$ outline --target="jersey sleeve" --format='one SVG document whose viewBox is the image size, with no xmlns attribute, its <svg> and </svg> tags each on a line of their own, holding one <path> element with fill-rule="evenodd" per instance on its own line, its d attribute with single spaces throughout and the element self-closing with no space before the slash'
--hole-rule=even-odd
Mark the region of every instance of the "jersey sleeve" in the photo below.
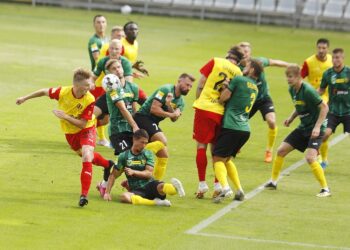
<svg viewBox="0 0 350 250">
<path fill-rule="evenodd" d="M 327 75 L 327 71 L 326 70 L 323 74 L 322 79 L 320 86 L 320 88 L 325 89 L 326 89 L 328 85 L 328 81 L 327 77 L 328 79 Z"/>
<path fill-rule="evenodd" d="M 139 100 L 139 88 L 137 84 L 132 84 L 132 90 L 134 94 L 134 96 L 133 101 L 136 102 Z"/>
<path fill-rule="evenodd" d="M 308 71 L 308 65 L 306 61 L 304 61 L 301 71 L 301 75 L 303 79 L 304 78 L 307 76 L 308 76 L 309 72 Z"/>
<path fill-rule="evenodd" d="M 61 89 L 61 87 L 57 87 L 59 88 L 50 88 L 49 91 L 49 98 L 52 99 L 59 100 L 59 96 Z"/>
<path fill-rule="evenodd" d="M 107 93 L 110 97 L 113 103 L 115 103 L 122 100 L 122 96 L 120 92 L 120 91 L 119 87 L 118 89 L 107 92 Z"/>
<path fill-rule="evenodd" d="M 130 61 L 125 58 L 123 58 L 125 59 L 121 61 L 124 72 L 124 76 L 132 76 L 132 65 Z"/>
<path fill-rule="evenodd" d="M 176 108 L 179 108 L 181 112 L 183 112 L 185 105 L 185 103 L 182 97 L 181 100 L 179 103 L 178 107 Z"/>
<path fill-rule="evenodd" d="M 153 167 L 154 165 L 154 157 L 152 152 L 148 150 L 145 150 L 146 164 L 147 165 Z"/>
<path fill-rule="evenodd" d="M 238 79 L 238 77 L 234 77 L 230 82 L 227 88 L 232 92 L 233 92 L 236 86 Z"/>
<path fill-rule="evenodd" d="M 270 60 L 268 58 L 262 57 L 257 57 L 259 58 L 255 58 L 259 61 L 260 61 L 263 67 L 267 67 L 270 66 Z"/>
<path fill-rule="evenodd" d="M 99 51 L 98 44 L 97 45 L 96 41 L 92 40 L 90 40 L 88 44 L 88 48 L 91 53 L 97 52 Z"/>
<path fill-rule="evenodd" d="M 125 167 L 126 163 L 125 158 L 125 154 L 124 152 L 119 155 L 117 164 L 114 165 L 114 168 L 119 171 L 123 171 Z"/>
<path fill-rule="evenodd" d="M 93 71 L 93 72 L 95 76 L 100 76 L 104 68 L 104 64 L 103 66 L 104 60 L 99 60 L 99 61 L 96 66 L 96 67 Z"/>
<path fill-rule="evenodd" d="M 169 92 L 169 89 L 165 87 L 162 87 L 158 89 L 154 97 L 154 100 L 157 100 L 162 103 L 166 103 L 165 102 L 166 97 Z"/>
<path fill-rule="evenodd" d="M 92 119 L 94 107 L 95 106 L 95 102 L 93 102 L 87 106 L 84 110 L 81 116 L 82 119 L 87 120 L 87 121 Z"/>
<path fill-rule="evenodd" d="M 212 71 L 212 70 L 214 66 L 214 59 L 212 59 L 200 69 L 200 73 L 204 75 L 207 79 L 208 77 Z"/>
</svg>

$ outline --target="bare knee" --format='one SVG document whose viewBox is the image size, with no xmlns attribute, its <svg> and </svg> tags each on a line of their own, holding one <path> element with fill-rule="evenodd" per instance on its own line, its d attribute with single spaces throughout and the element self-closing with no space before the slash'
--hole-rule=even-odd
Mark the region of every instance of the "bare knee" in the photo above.
<svg viewBox="0 0 350 250">
<path fill-rule="evenodd" d="M 164 148 L 157 152 L 156 156 L 160 158 L 169 158 L 169 154 L 168 153 L 167 147 L 164 147 Z"/>
<path fill-rule="evenodd" d="M 131 204 L 132 202 L 131 198 L 131 194 L 127 192 L 123 193 L 120 195 L 120 201 L 123 203 L 127 203 Z"/>
</svg>

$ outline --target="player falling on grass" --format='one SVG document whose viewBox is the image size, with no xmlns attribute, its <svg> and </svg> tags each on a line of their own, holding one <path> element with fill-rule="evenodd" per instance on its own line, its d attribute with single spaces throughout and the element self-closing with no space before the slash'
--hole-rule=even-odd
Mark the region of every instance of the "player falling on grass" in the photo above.
<svg viewBox="0 0 350 250">
<path fill-rule="evenodd" d="M 54 115 L 58 117 L 60 120 L 62 130 L 65 134 L 66 139 L 68 143 L 75 152 L 82 157 L 81 184 L 81 194 L 79 202 L 79 206 L 83 207 L 89 203 L 87 198 L 92 178 L 92 164 L 108 168 L 112 167 L 114 165 L 112 161 L 109 161 L 104 158 L 98 153 L 94 151 L 96 136 L 93 113 L 93 109 L 95 101 L 94 97 L 89 91 L 91 84 L 91 72 L 80 68 L 74 71 L 73 82 L 73 86 L 41 89 L 25 96 L 18 98 L 15 103 L 19 105 L 30 99 L 45 96 L 58 101 L 58 109 L 53 111 Z"/>
<path fill-rule="evenodd" d="M 230 81 L 227 87 L 221 93 L 219 101 L 223 104 L 226 102 L 222 124 L 222 128 L 218 136 L 213 152 L 213 157 L 215 174 L 222 187 L 222 191 L 212 200 L 217 203 L 226 197 L 230 197 L 234 194 L 228 184 L 227 177 L 228 176 L 235 186 L 236 194 L 234 199 L 242 201 L 244 198 L 244 192 L 241 186 L 237 170 L 233 160 L 236 156 L 237 152 L 240 150 L 250 137 L 249 113 L 255 102 L 258 95 L 258 88 L 256 82 L 263 71 L 263 68 L 259 61 L 253 59 L 248 61 L 243 72 L 245 76 L 237 76 Z"/>
<path fill-rule="evenodd" d="M 302 152 L 306 151 L 306 160 L 316 178 L 321 186 L 321 190 L 317 197 L 326 197 L 331 195 L 330 191 L 328 187 L 324 172 L 320 164 L 317 159 L 318 150 L 322 142 L 326 125 L 325 119 L 328 111 L 328 106 L 312 86 L 302 80 L 300 69 L 299 65 L 291 65 L 287 67 L 286 72 L 287 81 L 289 86 L 289 92 L 292 98 L 296 110 L 285 120 L 284 124 L 287 128 L 298 115 L 301 121 L 298 127 L 291 132 L 285 139 L 279 147 L 277 151 L 277 155 L 273 163 L 271 180 L 265 185 L 265 188 L 275 190 L 277 187 L 277 181 L 286 156 L 295 149 Z"/>
<path fill-rule="evenodd" d="M 265 77 L 265 72 L 262 72 L 257 81 L 257 85 L 259 89 L 259 93 L 257 97 L 256 101 L 249 114 L 249 118 L 253 117 L 257 111 L 260 111 L 264 121 L 266 121 L 268 128 L 268 138 L 266 148 L 264 161 L 267 163 L 273 162 L 272 161 L 273 148 L 276 140 L 278 129 L 276 125 L 276 115 L 273 102 L 269 92 L 269 87 L 267 81 Z M 262 57 L 254 58 L 259 60 L 264 68 L 270 66 L 287 67 L 289 63 L 279 60 Z M 243 68 L 245 64 L 244 61 L 246 60 L 250 60 L 251 56 L 251 44 L 247 42 L 242 42 L 237 45 L 241 47 L 245 55 L 245 59 L 242 61 L 241 65 Z"/>
<path fill-rule="evenodd" d="M 328 140 L 332 133 L 334 133 L 338 125 L 342 123 L 343 125 L 343 129 L 345 133 L 350 133 L 350 68 L 344 65 L 344 50 L 341 48 L 337 48 L 333 50 L 332 57 L 333 66 L 324 72 L 319 90 L 319 92 L 322 96 L 326 91 L 328 86 L 329 104 L 329 112 L 327 116 L 328 122 L 326 131 L 323 139 L 323 143 Z M 325 148 L 325 155 L 328 155 L 328 142 Z M 323 160 L 324 166 L 327 166 L 328 162 Z"/>
<path fill-rule="evenodd" d="M 196 195 L 197 198 L 203 198 L 205 193 L 209 190 L 206 180 L 207 157 L 206 152 L 209 143 L 213 149 L 213 145 L 221 128 L 221 123 L 224 111 L 224 106 L 219 102 L 220 92 L 225 82 L 237 76 L 243 75 L 238 65 L 243 57 L 243 54 L 239 47 L 233 47 L 228 52 L 225 58 L 213 58 L 200 69 L 201 77 L 198 83 L 196 94 L 196 99 L 193 105 L 195 112 L 193 132 L 193 139 L 195 139 L 197 143 L 196 160 L 199 182 L 198 189 Z M 214 189 L 214 196 L 221 192 L 221 185 L 215 180 Z"/>
<path fill-rule="evenodd" d="M 100 59 L 94 71 L 93 70 L 95 85 L 99 77 L 106 74 L 106 65 L 107 61 L 111 59 L 115 59 L 120 61 L 124 70 L 124 76 L 126 80 L 132 82 L 133 79 L 132 74 L 132 66 L 129 60 L 122 56 L 121 57 L 122 45 L 120 40 L 114 39 L 110 41 L 109 50 L 109 55 L 104 57 Z M 100 140 L 98 143 L 99 145 L 108 146 L 110 145 L 104 134 L 104 125 L 108 124 L 109 120 L 109 114 L 107 106 L 106 97 L 104 90 L 96 101 L 94 113 L 97 118 L 97 126 L 99 134 Z"/>
<path fill-rule="evenodd" d="M 109 178 L 107 188 L 103 198 L 108 201 L 112 201 L 111 190 L 116 179 L 124 172 L 128 180 L 130 191 L 122 193 L 119 200 L 124 203 L 128 203 L 136 205 L 146 205 L 171 206 L 170 201 L 166 199 L 166 195 L 173 195 L 177 194 L 181 197 L 185 196 L 185 192 L 181 183 L 178 179 L 172 178 L 170 183 L 166 183 L 153 179 L 153 174 L 154 158 L 153 153 L 145 148 L 148 142 L 149 137 L 146 131 L 142 129 L 135 131 L 133 138 L 133 145 L 130 149 L 120 154 L 118 160 L 118 164 L 116 164 Z"/>
<path fill-rule="evenodd" d="M 322 81 L 323 73 L 328 69 L 332 67 L 332 55 L 328 54 L 330 44 L 328 39 L 319 38 L 316 43 L 317 53 L 309 57 L 304 61 L 301 72 L 301 76 L 307 80 L 315 89 L 319 89 L 320 85 Z M 326 168 L 328 159 L 328 136 L 323 142 L 320 148 L 321 164 L 322 168 Z M 329 98 L 327 88 L 321 96 L 325 103 L 328 103 Z"/>
<path fill-rule="evenodd" d="M 191 88 L 195 80 L 194 77 L 186 73 L 182 73 L 179 77 L 176 84 L 167 84 L 160 87 L 149 97 L 134 116 L 134 119 L 139 127 L 146 130 L 150 137 L 150 142 L 160 141 L 165 146 L 155 154 L 157 157 L 153 175 L 156 180 L 162 180 L 164 176 L 168 160 L 167 141 L 166 137 L 159 126 L 159 123 L 166 118 L 170 118 L 171 121 L 176 122 L 181 115 L 185 104 L 182 96 L 187 95 Z"/>
</svg>

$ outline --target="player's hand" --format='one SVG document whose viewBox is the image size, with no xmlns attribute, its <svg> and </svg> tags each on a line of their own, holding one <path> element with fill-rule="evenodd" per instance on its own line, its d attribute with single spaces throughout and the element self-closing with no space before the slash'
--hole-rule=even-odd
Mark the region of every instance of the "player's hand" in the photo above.
<svg viewBox="0 0 350 250">
<path fill-rule="evenodd" d="M 67 114 L 60 110 L 54 110 L 52 111 L 55 115 L 55 116 L 61 119 L 66 119 L 64 118 L 68 115 Z"/>
<path fill-rule="evenodd" d="M 129 168 L 125 168 L 124 170 L 125 174 L 129 176 L 133 176 L 135 172 L 133 169 Z"/>
<path fill-rule="evenodd" d="M 290 119 L 286 119 L 284 122 L 284 126 L 286 127 L 290 127 L 289 126 L 291 122 Z"/>
<path fill-rule="evenodd" d="M 89 88 L 89 90 L 95 90 L 96 87 L 95 83 L 91 82 Z"/>
<path fill-rule="evenodd" d="M 111 194 L 107 193 L 105 193 L 103 199 L 107 201 L 112 201 L 112 197 Z"/>
<path fill-rule="evenodd" d="M 147 69 L 145 68 L 144 67 L 144 62 L 139 60 L 137 61 L 136 61 L 132 67 L 144 74 L 148 76 L 149 76 L 149 73 Z"/>
<path fill-rule="evenodd" d="M 134 78 L 138 79 L 143 78 L 146 76 L 140 72 L 133 72 L 133 76 L 132 74 L 133 78 Z"/>
<path fill-rule="evenodd" d="M 316 127 L 312 130 L 311 137 L 313 139 L 317 138 L 320 134 L 320 128 L 316 128 Z"/>
<path fill-rule="evenodd" d="M 138 129 L 139 131 L 139 127 L 137 125 L 132 128 L 134 134 Z"/>
<path fill-rule="evenodd" d="M 20 105 L 26 101 L 24 97 L 20 97 L 16 99 L 16 104 L 19 105 Z"/>
</svg>

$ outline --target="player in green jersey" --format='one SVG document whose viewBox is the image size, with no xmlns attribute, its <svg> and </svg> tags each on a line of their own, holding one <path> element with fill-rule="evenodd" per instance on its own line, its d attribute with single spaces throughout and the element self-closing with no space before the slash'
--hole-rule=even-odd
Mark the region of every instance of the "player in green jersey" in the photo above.
<svg viewBox="0 0 350 250">
<path fill-rule="evenodd" d="M 89 39 L 88 46 L 88 50 L 91 63 L 91 70 L 94 70 L 98 58 L 100 53 L 100 50 L 103 45 L 103 44 L 108 43 L 108 39 L 105 35 L 106 28 L 107 26 L 107 22 L 106 18 L 102 15 L 96 15 L 93 19 L 94 28 L 95 30 L 95 34 Z"/>
<path fill-rule="evenodd" d="M 250 118 L 254 116 L 257 111 L 260 111 L 264 121 L 266 121 L 268 128 L 268 137 L 264 161 L 268 163 L 272 162 L 272 155 L 273 149 L 277 135 L 278 129 L 276 125 L 276 117 L 274 105 L 271 97 L 269 91 L 269 87 L 265 77 L 265 72 L 262 72 L 257 81 L 257 85 L 259 89 L 259 93 L 257 97 L 256 101 L 250 112 Z M 264 68 L 270 66 L 287 67 L 289 63 L 279 60 L 262 57 L 257 57 L 259 58 L 254 58 L 261 62 Z M 240 63 L 244 68 L 245 62 L 243 61 L 251 59 L 251 44 L 247 42 L 242 42 L 238 44 L 242 49 L 245 55 L 245 59 Z"/>
<path fill-rule="evenodd" d="M 245 76 L 236 76 L 230 81 L 227 87 L 221 93 L 219 101 L 222 104 L 226 102 L 222 124 L 222 128 L 219 134 L 213 151 L 214 172 L 222 187 L 222 191 L 212 200 L 217 203 L 226 197 L 230 197 L 234 194 L 228 184 L 227 177 L 228 176 L 234 184 L 236 191 L 235 200 L 244 200 L 244 193 L 240 183 L 237 170 L 232 158 L 234 158 L 241 147 L 246 143 L 250 136 L 249 117 L 249 113 L 255 101 L 258 94 L 258 88 L 256 84 L 256 81 L 263 70 L 262 65 L 256 60 L 250 60 L 247 64 L 243 72 Z"/>
<path fill-rule="evenodd" d="M 329 104 L 329 112 L 327 116 L 328 122 L 327 127 L 323 141 L 327 141 L 331 134 L 334 133 L 338 125 L 342 123 L 345 133 L 350 133 L 350 68 L 344 65 L 344 50 L 340 48 L 333 49 L 332 58 L 333 67 L 325 71 L 323 75 L 321 84 L 318 92 L 322 95 L 326 90 L 328 86 Z M 325 153 L 322 160 L 321 165 L 325 168 L 328 164 L 327 158 L 328 154 L 328 145 L 325 149 Z"/>
<path fill-rule="evenodd" d="M 194 77 L 186 73 L 180 75 L 176 84 L 167 84 L 160 87 L 150 96 L 147 99 L 138 112 L 133 116 L 139 128 L 145 129 L 149 134 L 151 142 L 158 141 L 162 142 L 166 146 L 167 142 L 167 140 L 158 123 L 166 118 L 170 118 L 174 122 L 179 118 L 184 107 L 184 101 L 182 96 L 187 95 L 191 88 L 195 80 Z M 158 180 L 162 180 L 164 175 L 168 159 L 168 152 L 165 146 L 164 148 L 157 152 L 157 162 L 154 171 L 154 177 Z"/>
<path fill-rule="evenodd" d="M 302 80 L 301 73 L 301 68 L 297 65 L 291 65 L 287 67 L 286 72 L 287 81 L 289 86 L 289 92 L 292 98 L 296 110 L 291 114 L 289 118 L 285 120 L 284 124 L 287 128 L 298 115 L 301 121 L 298 127 L 289 134 L 278 148 L 277 155 L 273 163 L 271 180 L 265 185 L 265 188 L 275 190 L 277 187 L 277 181 L 286 156 L 295 149 L 302 152 L 306 151 L 306 160 L 311 168 L 314 175 L 320 184 L 321 186 L 321 190 L 317 197 L 326 197 L 331 195 L 324 173 L 320 164 L 317 160 L 318 150 L 322 142 L 324 131 L 326 127 L 326 123 L 325 119 L 327 115 L 328 109 L 327 105 L 313 87 Z"/>
<path fill-rule="evenodd" d="M 136 205 L 148 205 L 171 206 L 170 201 L 166 199 L 166 195 L 173 195 L 177 194 L 181 197 L 185 196 L 185 192 L 181 183 L 178 179 L 174 178 L 171 179 L 171 184 L 160 181 L 154 180 L 152 173 L 154 164 L 154 160 L 152 152 L 145 149 L 149 139 L 148 133 L 145 130 L 141 129 L 136 131 L 133 136 L 133 145 L 130 149 L 120 154 L 117 166 L 116 164 L 109 178 L 106 192 L 104 195 L 104 199 L 108 201 L 112 201 L 111 190 L 116 179 L 124 172 L 127 178 L 129 184 L 130 190 L 129 192 L 124 192 L 120 197 L 120 201 L 124 203 L 130 203 Z"/>
</svg>

